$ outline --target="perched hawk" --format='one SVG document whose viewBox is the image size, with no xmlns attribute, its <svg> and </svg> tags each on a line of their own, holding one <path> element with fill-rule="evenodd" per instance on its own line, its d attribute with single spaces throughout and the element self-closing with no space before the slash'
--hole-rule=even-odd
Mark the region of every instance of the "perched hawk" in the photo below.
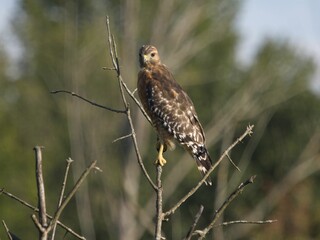
<svg viewBox="0 0 320 240">
<path fill-rule="evenodd" d="M 138 75 L 138 93 L 144 109 L 152 121 L 153 125 L 157 132 L 158 136 L 158 157 L 155 163 L 163 166 L 166 162 L 163 155 L 167 148 L 174 149 L 175 145 L 175 141 L 185 148 L 188 152 L 196 161 L 198 168 L 202 175 L 205 175 L 212 165 L 210 157 L 205 145 L 205 137 L 204 132 L 200 123 L 193 104 L 191 100 L 181 87 L 175 80 L 173 76 L 164 64 L 162 64 L 157 50 L 154 46 L 148 45 L 143 45 L 139 52 L 139 60 L 141 69 Z M 205 183 L 211 185 L 211 179 Z"/>
</svg>

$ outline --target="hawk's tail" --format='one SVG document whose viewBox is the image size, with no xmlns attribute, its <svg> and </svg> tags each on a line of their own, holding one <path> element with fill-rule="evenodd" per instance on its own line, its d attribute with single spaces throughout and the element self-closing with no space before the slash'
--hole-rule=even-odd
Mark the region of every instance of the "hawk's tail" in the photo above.
<svg viewBox="0 0 320 240">
<path fill-rule="evenodd" d="M 212 162 L 208 152 L 205 146 L 206 145 L 200 144 L 202 145 L 196 144 L 195 143 L 192 147 L 192 155 L 193 157 L 196 161 L 198 168 L 203 177 L 206 174 L 211 167 L 212 166 Z M 205 180 L 206 185 L 212 185 L 212 182 L 209 175 L 209 177 Z"/>
</svg>

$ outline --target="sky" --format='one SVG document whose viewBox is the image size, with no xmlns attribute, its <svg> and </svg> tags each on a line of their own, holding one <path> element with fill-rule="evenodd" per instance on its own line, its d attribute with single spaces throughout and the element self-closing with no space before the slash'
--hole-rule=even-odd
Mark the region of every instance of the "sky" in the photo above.
<svg viewBox="0 0 320 240">
<path fill-rule="evenodd" d="M 313 80 L 312 88 L 316 91 L 320 93 L 320 1 L 316 0 L 258 0 L 245 0 L 237 20 L 236 24 L 241 37 L 241 42 L 238 48 L 238 58 L 245 63 L 250 63 L 257 49 L 263 41 L 265 39 L 270 37 L 288 41 L 293 45 L 297 47 L 297 51 L 312 57 L 316 63 L 318 68 Z"/>
<path fill-rule="evenodd" d="M 313 83 L 312 88 L 320 93 L 320 1 L 316 0 L 249 0 L 243 0 L 241 10 L 236 20 L 236 24 L 241 40 L 238 49 L 237 58 L 245 64 L 249 64 L 257 49 L 260 46 L 264 39 L 272 37 L 288 41 L 304 54 L 312 56 L 318 67 Z M 13 15 L 17 5 L 18 0 L 2 0 L 0 11 L 0 40 L 4 45 L 10 56 L 14 59 L 18 58 L 21 50 L 10 29 L 10 20 Z"/>
</svg>

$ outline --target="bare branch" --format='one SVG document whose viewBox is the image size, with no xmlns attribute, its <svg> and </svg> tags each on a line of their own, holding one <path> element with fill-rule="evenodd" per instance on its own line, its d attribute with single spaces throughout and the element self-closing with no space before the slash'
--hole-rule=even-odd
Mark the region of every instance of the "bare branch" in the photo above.
<svg viewBox="0 0 320 240">
<path fill-rule="evenodd" d="M 132 121 L 130 109 L 128 104 L 124 93 L 123 88 L 123 87 L 127 88 L 123 81 L 122 77 L 120 73 L 120 67 L 118 58 L 116 50 L 116 45 L 113 37 L 111 33 L 110 28 L 109 18 L 107 15 L 106 20 L 106 24 L 108 35 L 108 40 L 110 57 L 114 68 L 117 73 L 117 76 L 119 84 L 120 91 L 124 106 L 125 105 L 127 118 L 129 123 L 132 134 L 132 140 L 133 142 L 136 155 L 139 165 L 142 170 L 143 173 L 154 190 L 157 191 L 157 187 L 150 177 L 146 170 L 141 157 L 137 142 L 136 135 Z M 131 91 L 127 90 L 125 90 L 129 93 L 130 92 L 131 94 Z"/>
<path fill-rule="evenodd" d="M 232 221 L 224 222 L 220 224 L 213 226 L 214 228 L 217 227 L 223 226 L 227 226 L 235 224 L 269 224 L 277 222 L 279 220 L 265 220 L 255 221 L 239 220 L 234 220 L 236 221 Z"/>
<path fill-rule="evenodd" d="M 234 167 L 240 172 L 241 172 L 240 168 L 235 164 L 231 158 L 228 153 L 226 155 L 229 160 Z"/>
<path fill-rule="evenodd" d="M 34 149 L 35 153 L 36 167 L 36 175 L 37 189 L 38 197 L 39 217 L 39 222 L 34 215 L 33 219 L 35 220 L 36 219 L 35 223 L 39 231 L 39 235 L 41 240 L 46 240 L 48 236 L 48 232 L 46 231 L 45 230 L 48 225 L 46 213 L 46 205 L 45 190 L 43 177 L 42 168 L 42 154 L 41 149 L 44 147 L 39 146 L 35 146 Z"/>
<path fill-rule="evenodd" d="M 266 213 L 271 211 L 274 207 L 278 205 L 280 200 L 295 186 L 306 179 L 308 177 L 320 170 L 320 153 L 319 149 L 320 133 L 320 128 L 316 128 L 314 132 L 313 136 L 310 137 L 309 142 L 305 145 L 304 149 L 298 157 L 296 163 L 286 175 L 281 179 L 278 182 L 261 201 L 257 203 L 251 213 L 248 214 L 246 218 L 251 219 L 261 219 L 265 217 Z M 246 234 L 251 230 L 251 225 L 245 228 L 235 227 L 231 235 L 243 237 Z"/>
<path fill-rule="evenodd" d="M 137 105 L 144 116 L 148 121 L 151 125 L 153 125 L 151 120 L 143 108 L 141 104 L 138 99 L 134 96 L 134 92 L 138 89 L 135 89 L 132 93 L 130 90 L 125 83 L 125 82 L 122 81 L 122 84 L 123 86 L 126 91 L 136 104 Z"/>
<path fill-rule="evenodd" d="M 161 178 L 162 170 L 162 166 L 159 164 L 157 164 L 157 190 L 156 209 L 156 219 L 155 234 L 155 238 L 156 240 L 160 240 L 162 239 L 161 234 L 162 225 L 163 217 L 163 212 L 162 201 L 163 199 L 162 194 L 163 192 Z"/>
<path fill-rule="evenodd" d="M 36 207 L 32 205 L 18 197 L 13 194 L 8 192 L 3 189 L 0 189 L 0 194 L 3 194 L 8 197 L 18 202 L 32 210 L 36 212 L 39 212 L 39 209 Z M 59 221 L 57 221 L 57 224 L 71 234 L 79 239 L 84 240 L 86 240 L 86 238 L 80 235 L 70 228 L 65 225 Z M 50 219 L 54 218 L 51 215 L 47 214 L 47 217 Z"/>
<path fill-rule="evenodd" d="M 57 208 L 59 208 L 61 206 L 63 199 L 65 191 L 65 188 L 67 180 L 70 167 L 73 161 L 71 158 L 67 158 L 69 159 L 66 159 L 66 167 L 63 181 L 60 194 L 58 203 Z M 56 229 L 57 223 L 55 223 L 52 230 L 51 240 L 54 240 Z"/>
<path fill-rule="evenodd" d="M 218 168 L 217 167 L 220 163 L 235 146 L 240 142 L 248 135 L 250 136 L 252 133 L 253 125 L 249 125 L 244 133 L 234 142 L 229 146 L 227 150 L 224 151 L 224 152 L 219 159 L 211 168 L 206 174 L 201 181 L 199 181 L 197 185 L 193 188 L 175 205 L 169 210 L 168 211 L 164 213 L 164 218 L 167 217 L 175 212 L 180 206 L 182 204 L 191 196 L 197 191 L 214 169 Z"/>
<path fill-rule="evenodd" d="M 39 230 L 41 235 L 40 238 L 41 240 L 46 239 L 47 232 L 45 236 L 44 233 L 46 232 L 46 228 L 43 227 L 37 218 L 35 214 L 32 214 L 31 216 L 36 226 Z"/>
<path fill-rule="evenodd" d="M 191 240 L 193 234 L 196 226 L 201 216 L 204 209 L 205 208 L 201 205 L 199 210 L 195 217 L 194 221 L 190 228 L 190 229 L 187 234 L 187 236 L 183 239 L 186 240 Z"/>
<path fill-rule="evenodd" d="M 94 102 L 73 92 L 65 90 L 56 90 L 49 92 L 53 94 L 62 93 L 66 93 L 78 98 L 94 106 L 110 111 L 118 113 L 126 113 L 126 111 L 124 110 L 119 110 L 104 106 Z"/>
<path fill-rule="evenodd" d="M 109 70 L 112 71 L 117 69 L 113 68 L 104 67 L 101 69 L 105 70 Z"/>
<path fill-rule="evenodd" d="M 215 213 L 211 222 L 207 227 L 202 230 L 197 230 L 196 233 L 197 233 L 201 236 L 197 239 L 204 239 L 206 235 L 213 227 L 215 223 L 220 216 L 230 203 L 242 192 L 247 185 L 253 183 L 254 180 L 256 176 L 251 176 L 250 178 L 243 183 L 240 184 L 229 196 L 224 202 L 221 206 Z"/>
<path fill-rule="evenodd" d="M 131 137 L 132 137 L 132 133 L 125 135 L 116 139 L 111 142 L 114 143 L 121 140 Z"/>
<path fill-rule="evenodd" d="M 63 202 L 62 202 L 60 207 L 59 207 L 54 215 L 54 216 L 47 229 L 48 229 L 49 232 L 57 222 L 62 212 L 71 199 L 79 188 L 88 175 L 92 169 L 94 169 L 97 162 L 96 160 L 92 162 L 82 174 L 72 189 Z"/>
<path fill-rule="evenodd" d="M 116 49 L 116 44 L 114 40 L 114 36 L 111 34 L 109 17 L 107 15 L 106 19 L 106 22 L 108 35 L 108 39 L 109 47 L 110 51 L 109 51 L 113 66 L 114 66 L 114 70 L 117 72 L 117 76 L 120 84 L 121 84 L 120 88 L 121 94 L 126 108 L 127 106 L 128 108 L 127 102 L 124 96 L 122 86 L 125 88 L 126 91 L 136 104 L 139 108 L 150 124 L 153 124 L 151 120 L 141 105 L 141 104 L 134 96 L 135 89 L 132 93 L 122 79 L 120 72 L 120 67 Z"/>
<path fill-rule="evenodd" d="M 3 225 L 6 231 L 7 237 L 8 235 L 9 240 L 13 240 L 13 239 L 9 230 L 4 220 L 2 220 Z"/>
</svg>

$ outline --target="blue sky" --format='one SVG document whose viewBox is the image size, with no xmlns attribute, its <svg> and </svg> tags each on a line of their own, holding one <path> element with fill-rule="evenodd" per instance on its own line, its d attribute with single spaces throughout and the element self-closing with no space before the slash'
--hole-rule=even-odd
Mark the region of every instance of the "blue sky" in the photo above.
<svg viewBox="0 0 320 240">
<path fill-rule="evenodd" d="M 320 91 L 320 1 L 316 0 L 246 0 L 242 2 L 241 11 L 237 19 L 236 24 L 241 37 L 241 41 L 238 50 L 238 58 L 245 64 L 250 62 L 257 48 L 266 37 L 271 37 L 288 40 L 292 44 L 297 47 L 297 50 L 305 54 L 312 56 L 318 65 L 318 70 L 312 87 Z M 17 4 L 17 0 L 4 0 L 1 5 L 0 12 L 0 39 L 3 44 L 13 58 L 17 57 L 21 51 L 18 47 L 16 42 L 10 32 L 10 19 L 14 14 L 15 8 Z"/>
<path fill-rule="evenodd" d="M 238 19 L 238 27 L 244 38 L 241 47 L 243 51 L 248 51 L 249 46 L 255 46 L 261 42 L 265 37 L 270 36 L 283 39 L 287 39 L 294 43 L 299 47 L 315 50 L 314 48 L 320 49 L 320 1 L 310 0 L 281 0 L 283 1 L 274 0 L 262 1 L 246 0 Z"/>
<path fill-rule="evenodd" d="M 11 25 L 10 23 L 15 13 L 16 12 L 14 12 L 17 6 L 17 0 L 3 0 L 1 4 L 0 11 L 0 36 L 1 46 L 4 46 L 5 49 L 13 59 L 15 59 L 21 54 L 21 50 L 17 41 L 12 33 L 11 29 Z"/>
<path fill-rule="evenodd" d="M 241 36 L 241 42 L 238 49 L 238 55 L 239 59 L 246 63 L 250 62 L 256 50 L 266 37 L 271 37 L 288 41 L 293 45 L 297 47 L 297 50 L 304 54 L 312 56 L 318 66 L 318 69 L 314 79 L 312 87 L 320 93 L 320 1 L 314 0 L 259 0 L 247 0 L 243 2 L 242 9 L 238 17 L 237 22 L 238 30 Z"/>
</svg>

